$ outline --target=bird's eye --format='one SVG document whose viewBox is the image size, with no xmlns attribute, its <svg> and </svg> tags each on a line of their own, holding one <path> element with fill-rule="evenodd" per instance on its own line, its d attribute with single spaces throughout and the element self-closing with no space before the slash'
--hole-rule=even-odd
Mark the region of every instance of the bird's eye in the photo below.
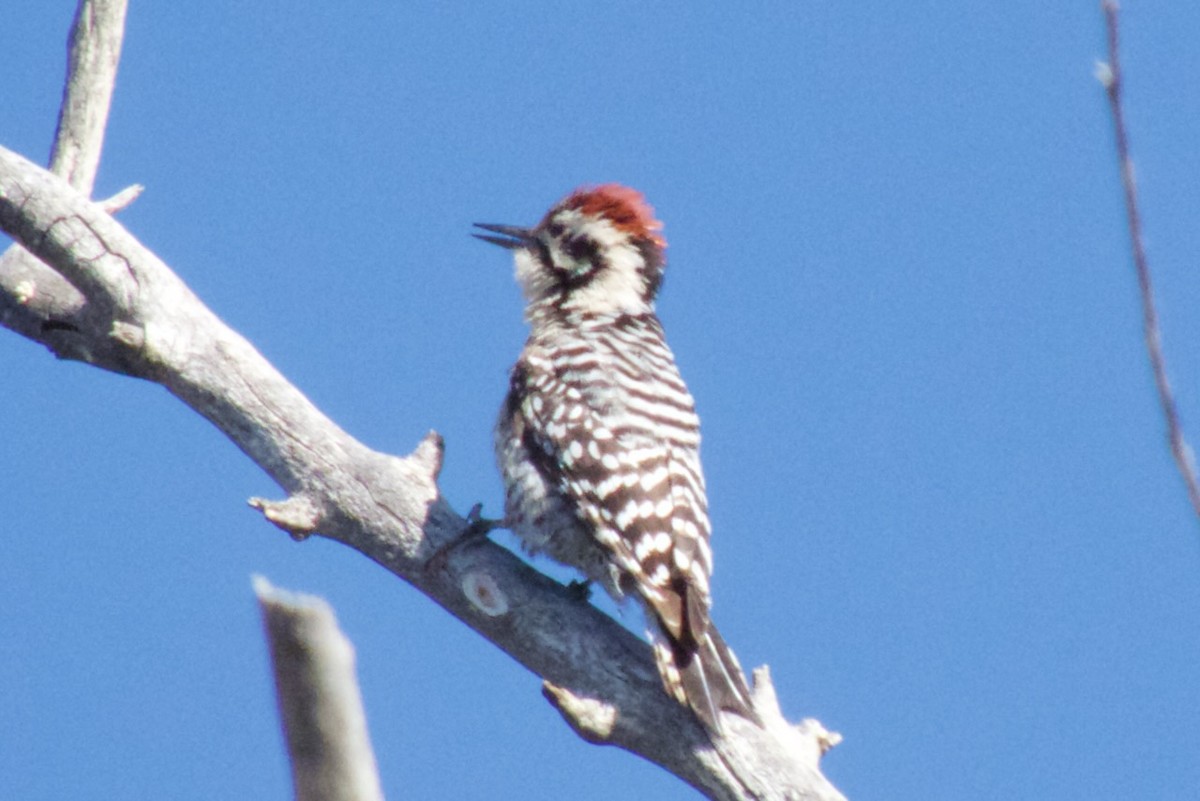
<svg viewBox="0 0 1200 801">
<path fill-rule="evenodd" d="M 581 266 L 586 265 L 595 265 L 598 249 L 597 244 L 593 239 L 586 237 L 574 237 L 563 242 L 563 250 L 572 261 Z"/>
</svg>

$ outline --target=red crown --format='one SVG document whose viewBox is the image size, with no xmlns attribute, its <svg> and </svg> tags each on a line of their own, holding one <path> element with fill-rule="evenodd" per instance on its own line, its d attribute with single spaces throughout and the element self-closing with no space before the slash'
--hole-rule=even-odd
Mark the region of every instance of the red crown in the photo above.
<svg viewBox="0 0 1200 801">
<path fill-rule="evenodd" d="M 662 223 L 655 218 L 654 211 L 639 191 L 616 183 L 611 183 L 593 187 L 582 187 L 577 189 L 562 202 L 562 206 L 577 209 L 585 215 L 601 216 L 609 220 L 615 227 L 628 233 L 632 236 L 651 240 L 660 248 L 666 248 L 666 240 L 661 236 Z"/>
</svg>

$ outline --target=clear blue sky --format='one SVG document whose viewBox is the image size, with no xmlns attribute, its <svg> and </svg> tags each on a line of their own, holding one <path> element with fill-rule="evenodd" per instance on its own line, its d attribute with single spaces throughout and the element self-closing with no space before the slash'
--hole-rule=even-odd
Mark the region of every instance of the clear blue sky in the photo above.
<svg viewBox="0 0 1200 801">
<path fill-rule="evenodd" d="M 507 256 L 467 236 L 473 221 L 530 223 L 574 185 L 619 180 L 644 190 L 667 226 L 669 266 L 660 313 L 704 422 L 704 456 L 715 526 L 715 617 L 746 665 L 771 664 L 786 714 L 817 717 L 847 738 L 823 764 L 851 799 L 1195 798 L 1200 787 L 1200 529 L 1172 466 L 1145 356 L 1106 106 L 1092 69 L 1104 46 L 1098 2 L 756 4 L 740 12 L 693 5 L 222 2 L 133 3 L 98 195 L 143 182 L 147 193 L 120 219 L 331 416 L 372 447 L 406 454 L 430 427 L 447 437 L 443 490 L 457 507 L 501 508 L 489 431 L 525 330 Z M 319 539 L 296 545 L 244 505 L 246 497 L 279 493 L 229 442 L 158 387 L 52 359 L 42 348 L 0 331 L 0 418 L 0 799 L 289 798 L 290 789 L 250 574 L 329 598 L 354 641 L 385 790 L 394 798 L 692 798 L 679 781 L 623 753 L 580 743 L 541 698 L 535 678 L 361 555 Z M 1130 0 L 1124 17 L 1130 116 L 1173 381 L 1193 438 L 1200 443 L 1200 92 L 1200 5 Z M 6 77 L 0 86 L 0 143 L 42 161 L 53 133 L 73 1 L 25 3 L 4 13 Z"/>
</svg>

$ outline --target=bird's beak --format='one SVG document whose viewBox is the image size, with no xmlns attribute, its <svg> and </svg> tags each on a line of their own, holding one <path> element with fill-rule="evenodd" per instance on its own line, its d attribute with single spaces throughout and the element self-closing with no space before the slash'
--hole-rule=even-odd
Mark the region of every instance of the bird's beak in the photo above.
<svg viewBox="0 0 1200 801">
<path fill-rule="evenodd" d="M 485 234 L 471 233 L 477 238 L 500 246 L 507 249 L 519 249 L 533 242 L 533 235 L 531 229 L 508 225 L 476 223 L 474 225 L 481 229 L 503 235 L 504 236 L 493 236 Z"/>
</svg>

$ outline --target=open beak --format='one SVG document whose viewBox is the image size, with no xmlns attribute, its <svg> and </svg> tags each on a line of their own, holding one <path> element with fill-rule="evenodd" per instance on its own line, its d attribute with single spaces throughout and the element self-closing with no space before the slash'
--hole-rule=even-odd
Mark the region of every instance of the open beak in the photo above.
<svg viewBox="0 0 1200 801">
<path fill-rule="evenodd" d="M 533 242 L 533 235 L 531 229 L 508 225 L 475 223 L 476 227 L 504 236 L 494 236 L 485 234 L 471 233 L 475 237 L 511 250 L 521 248 Z"/>
</svg>

